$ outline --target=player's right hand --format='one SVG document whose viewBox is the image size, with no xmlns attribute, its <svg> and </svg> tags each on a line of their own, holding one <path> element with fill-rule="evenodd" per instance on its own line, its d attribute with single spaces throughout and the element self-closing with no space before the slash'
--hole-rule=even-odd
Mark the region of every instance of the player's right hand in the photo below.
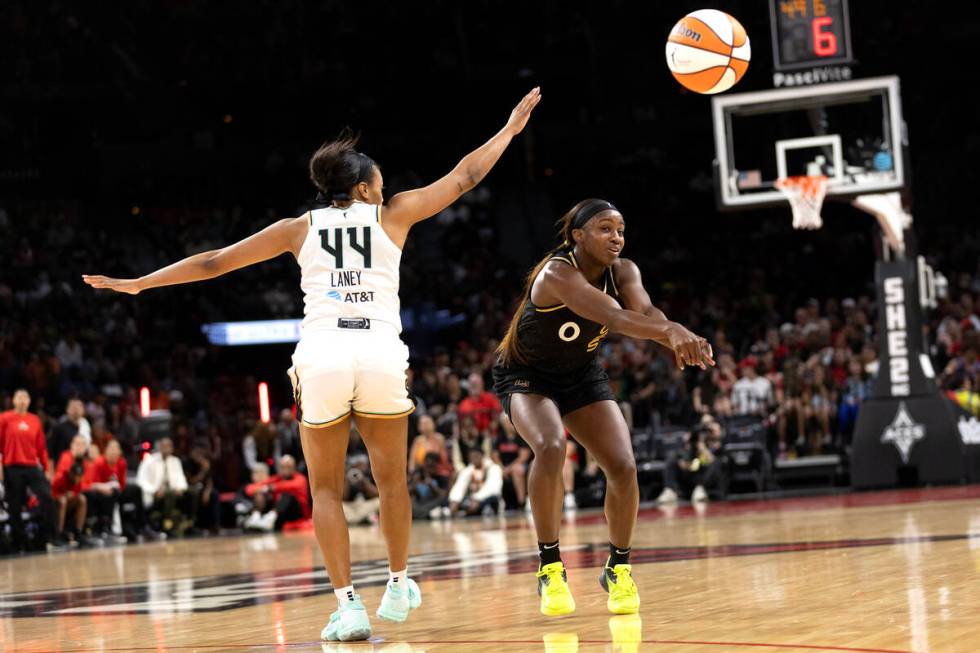
<svg viewBox="0 0 980 653">
<path fill-rule="evenodd" d="M 82 275 L 83 281 L 94 288 L 100 288 L 109 289 L 118 292 L 136 295 L 143 289 L 140 286 L 139 279 L 119 279 L 107 277 L 99 275 Z"/>
<path fill-rule="evenodd" d="M 672 323 L 669 333 L 669 340 L 671 348 L 674 352 L 678 367 L 682 369 L 685 365 L 696 366 L 704 369 L 715 364 L 711 347 L 705 338 L 699 337 L 678 323 Z"/>
<path fill-rule="evenodd" d="M 513 110 L 505 127 L 513 135 L 520 133 L 526 125 L 533 110 L 541 100 L 540 87 L 536 87 L 527 94 Z"/>
</svg>

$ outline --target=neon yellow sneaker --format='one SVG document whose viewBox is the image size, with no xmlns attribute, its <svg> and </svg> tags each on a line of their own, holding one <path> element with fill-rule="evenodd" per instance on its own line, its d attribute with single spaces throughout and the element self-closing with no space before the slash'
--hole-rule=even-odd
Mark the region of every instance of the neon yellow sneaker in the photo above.
<svg viewBox="0 0 980 653">
<path fill-rule="evenodd" d="M 640 600 L 638 594 L 638 590 L 632 578 L 630 564 L 619 564 L 611 568 L 606 565 L 599 580 L 601 585 L 609 594 L 607 605 L 609 611 L 615 614 L 636 614 L 639 610 Z"/>
<path fill-rule="evenodd" d="M 546 616 L 558 616 L 572 613 L 575 609 L 575 603 L 567 583 L 567 575 L 562 562 L 555 562 L 543 566 L 536 574 L 538 581 L 538 593 L 541 598 L 540 609 L 541 613 Z"/>
</svg>

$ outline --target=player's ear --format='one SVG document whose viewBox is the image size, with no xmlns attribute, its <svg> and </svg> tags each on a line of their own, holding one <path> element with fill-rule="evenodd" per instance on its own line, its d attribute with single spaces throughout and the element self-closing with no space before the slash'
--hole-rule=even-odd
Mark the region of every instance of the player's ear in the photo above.
<svg viewBox="0 0 980 653">
<path fill-rule="evenodd" d="M 370 198 L 368 194 L 369 188 L 367 182 L 360 182 L 355 186 L 356 198 L 362 201 L 366 201 Z"/>
<path fill-rule="evenodd" d="M 579 228 L 574 228 L 571 233 L 574 244 L 580 243 L 584 235 L 583 229 Z"/>
</svg>

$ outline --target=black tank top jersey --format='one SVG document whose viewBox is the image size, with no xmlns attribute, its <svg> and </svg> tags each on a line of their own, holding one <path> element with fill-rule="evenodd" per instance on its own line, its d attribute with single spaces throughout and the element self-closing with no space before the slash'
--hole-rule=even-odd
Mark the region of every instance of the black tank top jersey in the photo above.
<svg viewBox="0 0 980 653">
<path fill-rule="evenodd" d="M 596 358 L 599 345 L 609 332 L 607 327 L 577 315 L 563 304 L 541 307 L 535 306 L 529 297 L 523 308 L 517 329 L 517 348 L 528 366 L 546 375 L 563 376 L 581 371 Z M 603 274 L 601 290 L 621 304 L 612 268 L 608 267 Z M 556 251 L 550 260 L 562 261 L 578 269 L 578 265 L 571 247 Z"/>
</svg>

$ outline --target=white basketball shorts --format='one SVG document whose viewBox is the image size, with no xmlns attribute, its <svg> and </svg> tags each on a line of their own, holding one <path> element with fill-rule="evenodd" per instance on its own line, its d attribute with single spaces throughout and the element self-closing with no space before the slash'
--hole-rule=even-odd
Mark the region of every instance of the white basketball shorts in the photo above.
<svg viewBox="0 0 980 653">
<path fill-rule="evenodd" d="M 303 333 L 292 358 L 293 365 L 288 371 L 303 424 L 317 429 L 335 424 L 351 414 L 371 418 L 394 418 L 411 414 L 415 405 L 408 395 L 406 384 L 409 351 L 393 325 L 373 320 L 370 329 L 324 329 Z"/>
</svg>

